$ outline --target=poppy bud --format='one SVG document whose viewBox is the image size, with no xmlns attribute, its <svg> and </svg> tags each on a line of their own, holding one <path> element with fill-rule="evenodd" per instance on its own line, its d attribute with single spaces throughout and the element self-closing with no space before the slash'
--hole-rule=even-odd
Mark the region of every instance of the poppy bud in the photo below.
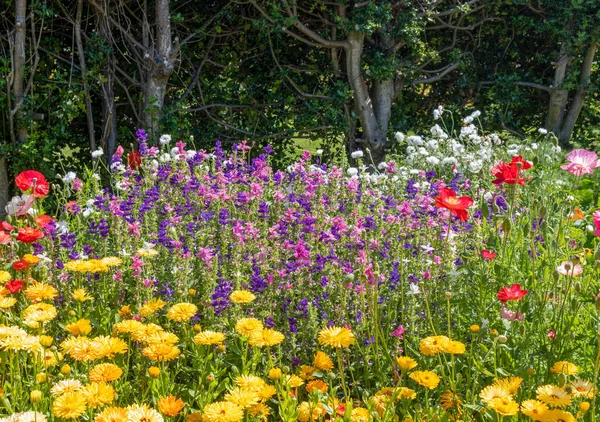
<svg viewBox="0 0 600 422">
<path fill-rule="evenodd" d="M 498 336 L 498 342 L 502 343 L 506 343 L 508 340 L 507 336 L 503 335 L 499 335 L 501 336 Z"/>
<path fill-rule="evenodd" d="M 580 282 L 576 282 L 574 286 L 574 290 L 578 293 L 581 292 L 581 284 Z"/>
<path fill-rule="evenodd" d="M 452 296 L 452 293 L 447 291 L 446 293 L 445 291 L 445 296 L 447 300 L 450 300 Z"/>
<path fill-rule="evenodd" d="M 566 376 L 562 373 L 558 375 L 558 386 L 562 388 L 564 388 L 566 384 Z M 568 388 L 570 388 L 569 386 Z M 570 392 L 569 393 L 570 395 Z"/>
</svg>

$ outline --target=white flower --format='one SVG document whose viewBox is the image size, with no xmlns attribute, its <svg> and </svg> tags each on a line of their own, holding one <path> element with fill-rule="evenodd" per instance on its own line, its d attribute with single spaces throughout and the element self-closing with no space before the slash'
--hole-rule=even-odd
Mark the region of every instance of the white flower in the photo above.
<svg viewBox="0 0 600 422">
<path fill-rule="evenodd" d="M 493 194 L 490 192 L 486 192 L 483 196 L 484 200 L 487 202 L 488 202 L 493 198 Z"/>
<path fill-rule="evenodd" d="M 171 155 L 167 153 L 163 153 L 159 158 L 160 161 L 163 162 L 170 162 L 171 160 Z"/>
<path fill-rule="evenodd" d="M 402 143 L 404 141 L 405 137 L 405 135 L 401 132 L 396 132 L 395 135 L 395 140 L 396 138 L 397 142 Z"/>
<path fill-rule="evenodd" d="M 323 149 L 319 149 L 316 151 L 316 155 L 321 156 L 323 153 L 324 152 Z"/>
<path fill-rule="evenodd" d="M 451 166 L 456 165 L 458 161 L 457 160 L 455 157 L 445 157 L 442 161 L 442 165 L 447 166 Z"/>
<path fill-rule="evenodd" d="M 508 149 L 507 152 L 509 155 L 513 155 L 513 156 L 518 154 L 519 150 L 517 149 Z"/>
<path fill-rule="evenodd" d="M 93 207 L 94 205 L 95 200 L 93 199 L 88 199 L 86 202 L 86 206 L 89 207 Z"/>
<path fill-rule="evenodd" d="M 56 230 L 58 234 L 63 234 L 68 233 L 68 224 L 66 221 L 62 220 L 56 224 Z"/>
<path fill-rule="evenodd" d="M 436 157 L 434 156 L 430 156 L 426 158 L 427 163 L 433 166 L 438 166 L 440 162 L 440 160 Z"/>
<path fill-rule="evenodd" d="M 446 139 L 449 137 L 448 136 L 444 130 L 437 124 L 430 129 L 431 135 L 442 139 Z"/>
<path fill-rule="evenodd" d="M 420 155 L 427 156 L 429 155 L 429 153 L 424 147 L 420 147 L 418 150 L 418 152 Z"/>
<path fill-rule="evenodd" d="M 387 169 L 388 164 L 386 163 L 388 162 L 381 162 L 378 164 L 378 168 L 379 170 L 383 170 Z"/>
<path fill-rule="evenodd" d="M 96 180 L 100 180 L 100 175 L 96 173 L 93 173 L 91 177 Z"/>
<path fill-rule="evenodd" d="M 160 137 L 159 141 L 160 145 L 166 145 L 170 143 L 172 139 L 170 135 L 166 134 L 164 134 Z"/>
<path fill-rule="evenodd" d="M 96 149 L 98 150 L 92 152 L 92 158 L 97 158 L 101 157 L 104 153 L 102 149 L 100 148 Z"/>
<path fill-rule="evenodd" d="M 159 164 L 159 162 L 155 159 L 151 161 L 151 169 L 154 171 L 158 170 Z"/>
<path fill-rule="evenodd" d="M 427 147 L 428 147 L 433 150 L 437 150 L 439 146 L 438 145 L 438 141 L 434 140 L 436 139 L 431 139 L 426 143 Z"/>
<path fill-rule="evenodd" d="M 437 120 L 442 116 L 443 112 L 443 107 L 444 106 L 440 105 L 433 112 L 433 116 L 434 120 Z"/>
<path fill-rule="evenodd" d="M 351 177 L 353 177 L 357 175 L 358 173 L 358 169 L 353 167 L 351 167 L 347 169 L 347 174 Z"/>
<path fill-rule="evenodd" d="M 463 120 L 464 123 L 468 125 L 472 123 L 474 119 L 471 115 L 466 117 Z"/>
<path fill-rule="evenodd" d="M 407 142 L 415 146 L 421 146 L 423 145 L 423 141 L 421 137 L 420 136 L 412 135 L 407 138 Z"/>
<path fill-rule="evenodd" d="M 537 150 L 538 149 L 538 145 L 537 143 L 533 143 L 532 142 L 531 147 L 533 150 Z"/>
<path fill-rule="evenodd" d="M 194 159 L 194 158 L 196 155 L 196 151 L 194 150 L 188 150 L 190 151 L 186 151 L 186 159 L 189 160 Z"/>
<path fill-rule="evenodd" d="M 477 173 L 481 170 L 483 166 L 483 162 L 479 160 L 475 160 L 471 162 L 470 162 L 468 166 L 468 169 L 470 172 Z"/>
<path fill-rule="evenodd" d="M 494 133 L 492 133 L 491 135 L 490 133 L 490 138 L 491 138 L 493 143 L 496 145 L 500 145 L 502 142 L 498 135 Z"/>
<path fill-rule="evenodd" d="M 541 135 L 546 135 L 548 132 L 548 130 L 544 128 L 539 128 L 538 131 Z"/>
<path fill-rule="evenodd" d="M 477 118 L 481 116 L 481 112 L 479 110 L 475 110 L 471 115 L 472 118 Z"/>
<path fill-rule="evenodd" d="M 558 146 L 552 146 L 552 151 L 556 153 L 560 153 L 562 149 L 561 148 L 561 147 L 557 145 Z"/>
<path fill-rule="evenodd" d="M 595 229 L 593 225 L 587 225 L 586 228 L 588 231 L 593 232 Z"/>
<path fill-rule="evenodd" d="M 364 155 L 364 153 L 360 150 L 358 150 L 351 153 L 351 157 L 354 159 L 362 158 Z"/>
<path fill-rule="evenodd" d="M 406 292 L 411 295 L 415 295 L 420 294 L 420 291 L 418 285 L 414 283 L 410 283 L 412 284 L 409 284 L 409 292 Z"/>
<path fill-rule="evenodd" d="M 413 146 L 411 145 L 406 148 L 407 155 L 408 154 L 413 154 L 416 150 L 417 149 Z"/>
<path fill-rule="evenodd" d="M 73 182 L 76 178 L 76 173 L 71 171 L 72 172 L 68 172 L 65 176 L 62 177 L 63 182 L 68 184 L 69 183 Z"/>
<path fill-rule="evenodd" d="M 461 137 L 467 137 L 477 131 L 476 127 L 472 124 L 469 124 L 466 126 L 461 127 L 460 136 Z"/>
<path fill-rule="evenodd" d="M 89 208 L 84 208 L 83 212 L 82 213 L 85 218 L 87 218 L 92 214 L 93 210 Z"/>
<path fill-rule="evenodd" d="M 420 173 L 420 170 L 418 169 L 411 169 L 409 173 L 412 175 L 416 175 Z"/>
</svg>

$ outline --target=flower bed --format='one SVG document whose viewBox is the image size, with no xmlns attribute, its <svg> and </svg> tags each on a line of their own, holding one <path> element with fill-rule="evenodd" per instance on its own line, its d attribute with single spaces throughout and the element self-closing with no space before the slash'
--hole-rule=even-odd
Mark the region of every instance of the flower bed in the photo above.
<svg viewBox="0 0 600 422">
<path fill-rule="evenodd" d="M 253 157 L 244 142 L 227 154 L 218 146 L 211 152 L 190 150 L 182 141 L 172 148 L 168 135 L 151 147 L 143 131 L 138 131 L 139 152 L 127 154 L 120 147 L 110 164 L 111 189 L 101 189 L 96 167 L 83 181 L 68 173 L 62 185 L 51 186 L 40 173 L 30 171 L 17 176 L 17 186 L 25 193 L 8 204 L 9 218 L 0 229 L 1 294 L 0 359 L 3 392 L 0 410 L 11 421 L 79 419 L 101 421 L 268 421 L 348 420 L 353 421 L 528 419 L 563 422 L 595 415 L 596 380 L 600 366 L 595 298 L 598 292 L 597 236 L 600 232 L 600 213 L 594 213 L 597 202 L 596 154 L 579 150 L 569 154 L 566 165 L 548 139 L 535 148 L 522 146 L 522 156 L 512 156 L 503 148 L 493 149 L 479 164 L 461 169 L 459 160 L 429 160 L 437 171 L 418 169 L 416 159 L 384 163 L 378 172 L 370 173 L 360 166 L 350 171 L 327 165 L 308 153 L 284 172 L 269 166 L 269 148 Z M 427 143 L 430 152 L 457 146 L 439 125 L 430 139 L 397 137 L 410 143 Z M 65 207 L 51 218 L 44 213 L 43 199 L 51 189 L 65 197 Z M 471 128 L 456 138 L 479 144 Z"/>
</svg>

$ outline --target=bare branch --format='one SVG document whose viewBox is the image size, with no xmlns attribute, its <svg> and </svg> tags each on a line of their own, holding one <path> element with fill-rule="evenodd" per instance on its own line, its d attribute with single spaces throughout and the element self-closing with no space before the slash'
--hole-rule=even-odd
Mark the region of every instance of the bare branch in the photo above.
<svg viewBox="0 0 600 422">
<path fill-rule="evenodd" d="M 428 84 L 436 82 L 440 80 L 446 75 L 454 70 L 460 66 L 460 62 L 456 62 L 446 67 L 442 70 L 437 75 L 432 77 L 419 80 L 413 82 L 413 85 L 426 84 Z"/>
</svg>

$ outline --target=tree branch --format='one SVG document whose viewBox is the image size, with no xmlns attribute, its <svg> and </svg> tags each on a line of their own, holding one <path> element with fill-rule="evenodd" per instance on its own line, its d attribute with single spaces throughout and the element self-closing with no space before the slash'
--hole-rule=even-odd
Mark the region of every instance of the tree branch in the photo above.
<svg viewBox="0 0 600 422">
<path fill-rule="evenodd" d="M 437 75 L 432 77 L 419 80 L 413 82 L 413 85 L 426 84 L 428 84 L 436 82 L 443 78 L 446 75 L 454 70 L 460 66 L 460 62 L 456 62 L 448 66 L 442 70 Z"/>
</svg>

